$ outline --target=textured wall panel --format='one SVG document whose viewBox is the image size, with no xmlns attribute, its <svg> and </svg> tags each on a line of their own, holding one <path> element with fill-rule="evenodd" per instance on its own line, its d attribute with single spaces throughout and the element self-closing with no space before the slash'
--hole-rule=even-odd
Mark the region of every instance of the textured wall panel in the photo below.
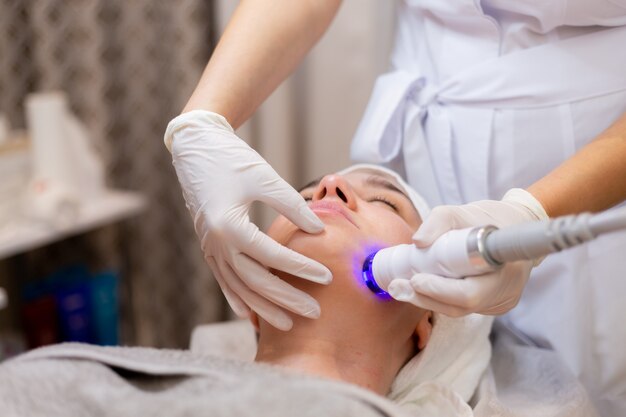
<svg viewBox="0 0 626 417">
<path fill-rule="evenodd" d="M 105 162 L 108 184 L 113 187 L 139 190 L 150 199 L 149 209 L 138 218 L 117 227 L 112 227 L 13 259 L 19 279 L 32 279 L 65 260 L 87 258 L 94 268 L 102 266 L 125 267 L 125 329 L 134 329 L 134 342 L 143 345 L 166 346 L 186 346 L 192 328 L 196 323 L 222 319 L 224 310 L 221 295 L 204 262 L 174 172 L 169 154 L 163 145 L 162 138 L 167 122 L 180 111 L 196 83 L 213 47 L 212 10 L 213 2 L 200 0 L 168 1 L 133 0 L 66 0 L 0 1 L 0 112 L 6 113 L 14 126 L 24 126 L 23 99 L 29 91 L 62 89 L 68 94 L 72 108 L 88 127 L 95 145 Z"/>
</svg>

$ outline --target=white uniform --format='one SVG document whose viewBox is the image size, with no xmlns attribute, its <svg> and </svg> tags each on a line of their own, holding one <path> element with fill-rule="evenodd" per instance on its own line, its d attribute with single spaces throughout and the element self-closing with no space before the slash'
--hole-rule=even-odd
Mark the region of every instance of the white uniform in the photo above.
<svg viewBox="0 0 626 417">
<path fill-rule="evenodd" d="M 396 44 L 392 58 L 393 70 L 378 78 L 370 103 L 352 144 L 352 156 L 355 160 L 388 165 L 405 174 L 409 182 L 432 204 L 460 204 L 482 199 L 500 199 L 509 188 L 530 186 L 589 142 L 626 111 L 626 0 L 404 0 L 400 5 Z M 601 238 L 591 243 L 547 258 L 533 273 L 519 305 L 503 319 L 532 338 L 539 345 L 556 349 L 589 390 L 602 416 L 626 416 L 626 301 L 626 233 Z"/>
</svg>

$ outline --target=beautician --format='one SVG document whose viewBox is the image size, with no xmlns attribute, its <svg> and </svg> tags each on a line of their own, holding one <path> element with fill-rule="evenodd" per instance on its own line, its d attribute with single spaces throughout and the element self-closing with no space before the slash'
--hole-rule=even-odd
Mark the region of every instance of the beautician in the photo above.
<svg viewBox="0 0 626 417">
<path fill-rule="evenodd" d="M 399 2 L 399 18 L 391 71 L 378 78 L 368 107 L 352 144 L 353 159 L 386 165 L 401 173 L 435 207 L 414 238 L 417 246 L 427 246 L 448 229 L 487 224 L 501 226 L 579 212 L 605 210 L 626 200 L 626 0 L 481 0 L 406 0 Z M 313 318 L 320 316 L 318 302 L 272 275 L 265 267 L 278 267 L 288 273 L 324 284 L 333 279 L 325 267 L 285 248 L 261 233 L 248 217 L 249 204 L 257 199 L 275 208 L 308 233 L 321 233 L 323 225 L 302 199 L 253 149 L 233 133 L 295 68 L 329 26 L 340 5 L 340 0 L 242 0 L 182 115 L 171 121 L 165 137 L 206 258 L 230 305 L 239 316 L 246 316 L 250 309 L 265 312 L 277 328 L 289 329 L 292 321 L 282 308 Z M 602 415 L 626 415 L 626 271 L 626 237 L 623 233 L 603 238 L 538 262 L 513 263 L 492 274 L 455 281 L 422 273 L 410 281 L 422 307 L 454 316 L 475 312 L 503 316 L 503 321 L 541 346 L 556 350 L 590 392 Z M 400 300 L 407 294 L 392 294 Z"/>
</svg>

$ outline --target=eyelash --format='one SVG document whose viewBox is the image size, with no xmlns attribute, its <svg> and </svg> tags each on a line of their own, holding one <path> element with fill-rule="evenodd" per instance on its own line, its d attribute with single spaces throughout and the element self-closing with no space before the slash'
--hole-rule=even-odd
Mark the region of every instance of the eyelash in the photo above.
<svg viewBox="0 0 626 417">
<path fill-rule="evenodd" d="M 390 207 L 395 211 L 396 211 L 397 213 L 398 209 L 397 205 L 390 201 L 384 197 L 378 196 L 379 197 L 375 197 L 367 201 L 373 202 L 371 201 L 379 201 L 383 203 L 388 205 Z"/>
</svg>

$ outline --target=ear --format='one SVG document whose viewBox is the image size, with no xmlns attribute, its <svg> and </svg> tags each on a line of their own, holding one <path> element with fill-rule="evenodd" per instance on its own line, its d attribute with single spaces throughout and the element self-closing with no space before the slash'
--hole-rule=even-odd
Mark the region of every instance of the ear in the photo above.
<svg viewBox="0 0 626 417">
<path fill-rule="evenodd" d="M 254 326 L 256 333 L 259 333 L 259 319 L 257 314 L 253 311 L 251 311 L 250 314 L 249 319 L 252 325 Z"/>
<path fill-rule="evenodd" d="M 422 350 L 427 344 L 430 338 L 432 330 L 432 311 L 426 311 L 421 318 L 416 327 L 415 332 L 415 336 L 417 340 L 417 346 L 418 350 Z"/>
</svg>

